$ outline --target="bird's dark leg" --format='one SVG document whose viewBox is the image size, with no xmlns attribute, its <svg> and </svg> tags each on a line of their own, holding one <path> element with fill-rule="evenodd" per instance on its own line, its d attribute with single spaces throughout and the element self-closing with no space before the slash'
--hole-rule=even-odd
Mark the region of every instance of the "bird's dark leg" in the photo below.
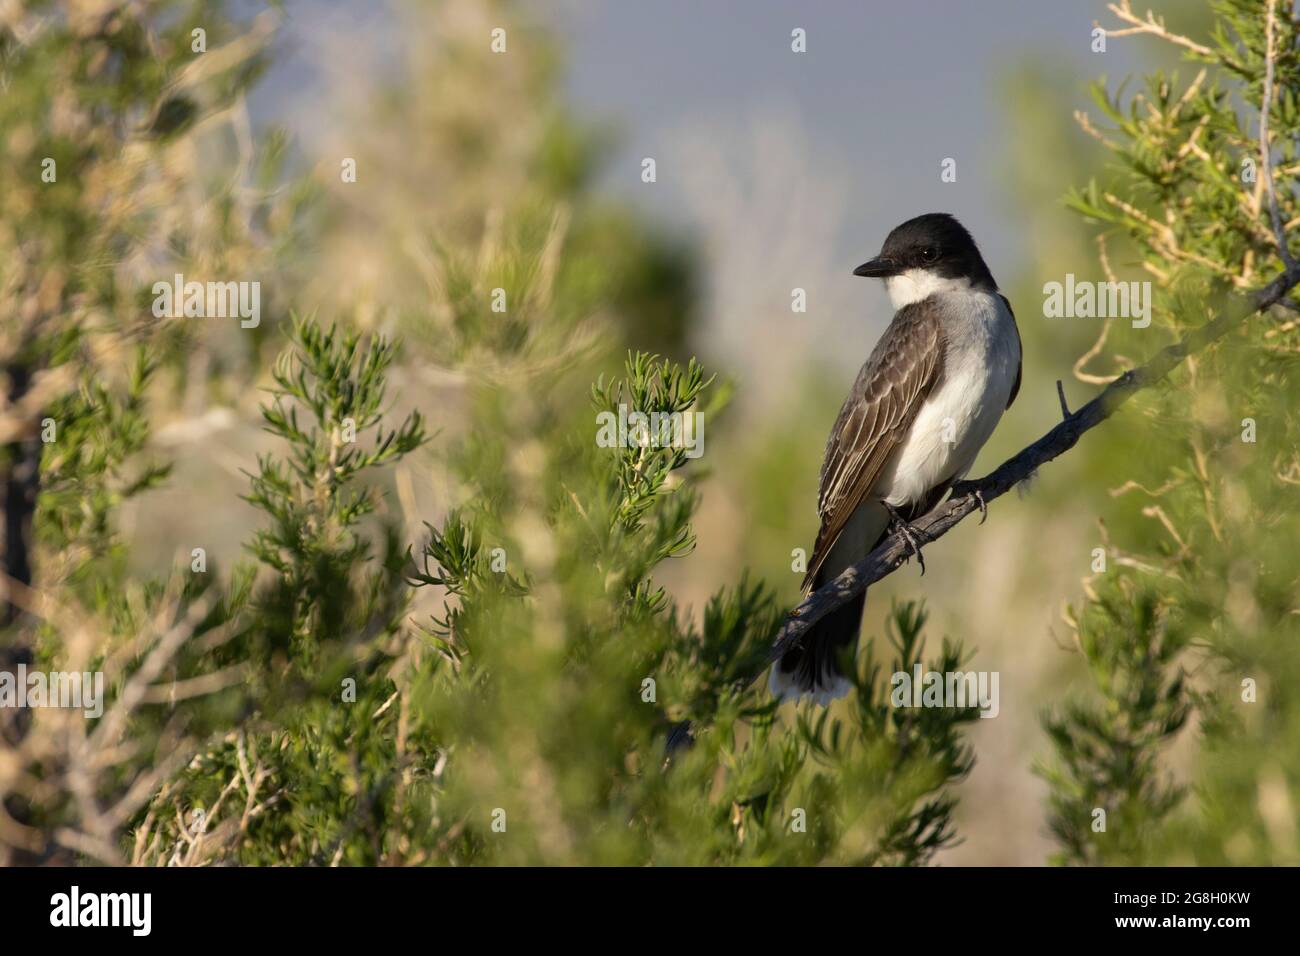
<svg viewBox="0 0 1300 956">
<path fill-rule="evenodd" d="M 674 725 L 669 729 L 666 742 L 667 757 L 671 757 L 674 752 L 682 747 L 690 747 L 694 742 L 691 721 L 683 721 Z"/>
<path fill-rule="evenodd" d="M 887 502 L 881 501 L 890 516 L 890 531 L 899 533 L 908 545 L 912 555 L 916 557 L 922 576 L 925 572 L 925 565 L 921 549 L 920 535 L 910 527 L 909 523 L 903 518 L 896 508 Z"/>
<path fill-rule="evenodd" d="M 972 487 L 973 483 L 963 482 L 957 482 L 952 487 L 952 496 L 957 497 L 967 495 L 973 495 L 976 501 L 981 517 L 979 524 L 983 524 L 987 520 L 988 508 L 981 491 L 976 487 Z"/>
</svg>

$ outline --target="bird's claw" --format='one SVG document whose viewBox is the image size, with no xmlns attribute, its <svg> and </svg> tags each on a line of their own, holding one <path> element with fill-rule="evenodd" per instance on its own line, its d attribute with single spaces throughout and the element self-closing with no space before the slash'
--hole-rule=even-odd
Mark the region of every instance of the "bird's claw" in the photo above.
<svg viewBox="0 0 1300 956">
<path fill-rule="evenodd" d="M 916 556 L 921 575 L 925 575 L 925 564 L 921 549 L 920 535 L 902 517 L 891 504 L 883 503 L 890 516 L 892 529 L 898 533 L 908 545 L 910 552 L 910 556 Z"/>
<path fill-rule="evenodd" d="M 982 515 L 979 524 L 983 525 L 987 519 L 988 511 L 987 504 L 981 492 L 978 487 L 974 487 L 964 481 L 953 485 L 952 490 L 954 496 L 971 496 L 975 499 L 978 509 Z"/>
</svg>

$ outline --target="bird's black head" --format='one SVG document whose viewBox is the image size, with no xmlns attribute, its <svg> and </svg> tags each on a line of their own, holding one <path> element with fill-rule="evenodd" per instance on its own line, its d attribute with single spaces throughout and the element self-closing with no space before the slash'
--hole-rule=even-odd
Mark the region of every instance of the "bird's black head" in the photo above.
<svg viewBox="0 0 1300 956">
<path fill-rule="evenodd" d="M 854 275 L 894 280 L 907 278 L 905 283 L 889 281 L 892 297 L 895 285 L 914 284 L 923 279 L 925 284 L 960 284 L 965 282 L 978 289 L 996 290 L 996 284 L 971 235 L 954 216 L 944 213 L 929 213 L 906 221 L 891 231 L 883 244 L 880 255 L 855 269 Z"/>
</svg>

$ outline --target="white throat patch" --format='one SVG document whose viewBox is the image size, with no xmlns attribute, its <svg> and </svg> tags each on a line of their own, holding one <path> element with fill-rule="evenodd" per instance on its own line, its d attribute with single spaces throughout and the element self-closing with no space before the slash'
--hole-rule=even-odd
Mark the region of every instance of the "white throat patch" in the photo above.
<svg viewBox="0 0 1300 956">
<path fill-rule="evenodd" d="M 965 278 L 946 278 L 928 270 L 913 269 L 885 279 L 886 287 L 892 304 L 896 310 L 921 301 L 934 294 L 966 291 L 970 289 L 970 281 Z"/>
</svg>

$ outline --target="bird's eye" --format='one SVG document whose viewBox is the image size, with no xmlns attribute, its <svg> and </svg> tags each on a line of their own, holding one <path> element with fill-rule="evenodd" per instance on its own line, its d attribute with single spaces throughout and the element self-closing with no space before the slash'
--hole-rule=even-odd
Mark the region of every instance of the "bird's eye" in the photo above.
<svg viewBox="0 0 1300 956">
<path fill-rule="evenodd" d="M 921 255 L 922 259 L 927 262 L 934 261 L 938 256 L 938 250 L 932 247 L 928 247 L 922 250 Z"/>
</svg>

